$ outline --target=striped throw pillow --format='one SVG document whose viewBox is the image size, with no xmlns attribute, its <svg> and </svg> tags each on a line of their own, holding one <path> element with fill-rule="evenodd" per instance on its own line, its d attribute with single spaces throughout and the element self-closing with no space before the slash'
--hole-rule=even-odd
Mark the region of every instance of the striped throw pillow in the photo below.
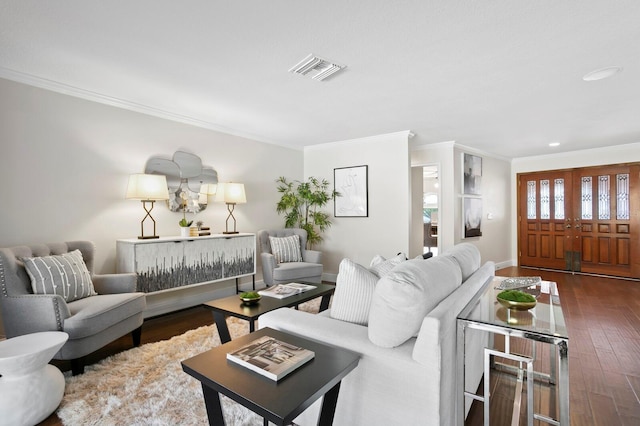
<svg viewBox="0 0 640 426">
<path fill-rule="evenodd" d="M 31 280 L 32 289 L 34 294 L 57 294 L 63 297 L 67 303 L 69 302 L 97 294 L 94 289 L 90 274 L 84 262 L 81 252 L 75 249 L 74 251 L 62 254 L 42 257 L 22 258 L 27 272 Z"/>
<path fill-rule="evenodd" d="M 330 316 L 335 319 L 362 325 L 367 325 L 371 303 L 375 287 L 379 279 L 378 275 L 361 265 L 345 257 L 341 262 L 339 266 L 339 271 L 336 282 L 336 287 L 331 306 Z"/>
<path fill-rule="evenodd" d="M 299 235 L 293 235 L 286 237 L 269 237 L 272 253 L 278 263 L 297 262 L 301 262 L 302 260 L 300 245 L 300 239 Z"/>
</svg>

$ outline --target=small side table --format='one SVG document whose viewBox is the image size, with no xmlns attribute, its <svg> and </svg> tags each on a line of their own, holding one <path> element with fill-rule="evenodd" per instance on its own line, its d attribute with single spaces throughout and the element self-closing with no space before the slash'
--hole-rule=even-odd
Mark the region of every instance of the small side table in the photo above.
<svg viewBox="0 0 640 426">
<path fill-rule="evenodd" d="M 318 425 L 328 426 L 332 424 L 341 381 L 345 376 L 357 366 L 360 356 L 350 351 L 309 340 L 293 335 L 268 328 L 263 329 L 244 336 L 186 360 L 182 361 L 183 371 L 201 381 L 209 421 L 210 425 L 225 425 L 219 397 L 220 393 L 228 397 L 263 417 L 265 426 L 269 421 L 277 425 L 288 425 L 301 413 L 317 400 L 321 396 L 325 395 Z M 226 359 L 226 354 L 266 334 L 288 343 L 314 351 L 315 355 L 314 359 L 303 365 L 278 382 L 274 381 Z"/>
<path fill-rule="evenodd" d="M 59 369 L 48 363 L 68 339 L 68 333 L 52 331 L 28 334 L 0 341 L 0 403 L 0 425 L 31 424 L 36 424 L 47 418 L 59 405 L 63 397 L 65 386 L 64 376 Z"/>
</svg>

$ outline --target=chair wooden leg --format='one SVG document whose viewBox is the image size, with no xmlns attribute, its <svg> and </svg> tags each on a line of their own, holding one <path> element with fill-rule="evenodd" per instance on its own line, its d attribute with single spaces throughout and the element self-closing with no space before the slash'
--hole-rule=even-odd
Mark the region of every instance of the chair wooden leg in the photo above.
<svg viewBox="0 0 640 426">
<path fill-rule="evenodd" d="M 132 331 L 132 333 L 133 345 L 136 347 L 140 346 L 141 340 L 142 325 L 136 329 Z"/>
<path fill-rule="evenodd" d="M 72 375 L 74 376 L 79 375 L 84 373 L 84 360 L 81 358 L 71 359 L 71 365 Z"/>
</svg>

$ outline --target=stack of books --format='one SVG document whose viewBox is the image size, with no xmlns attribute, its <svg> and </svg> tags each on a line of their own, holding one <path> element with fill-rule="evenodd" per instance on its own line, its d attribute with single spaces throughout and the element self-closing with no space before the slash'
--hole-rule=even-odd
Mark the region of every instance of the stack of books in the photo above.
<svg viewBox="0 0 640 426">
<path fill-rule="evenodd" d="M 293 371 L 314 358 L 315 354 L 313 351 L 289 344 L 269 336 L 263 336 L 238 349 L 226 354 L 228 360 L 236 363 L 276 381 L 281 379 Z"/>
</svg>

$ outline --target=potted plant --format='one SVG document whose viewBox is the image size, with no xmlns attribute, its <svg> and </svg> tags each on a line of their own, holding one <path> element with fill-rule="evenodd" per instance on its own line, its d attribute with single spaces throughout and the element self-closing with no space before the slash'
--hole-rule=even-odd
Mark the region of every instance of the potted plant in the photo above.
<svg viewBox="0 0 640 426">
<path fill-rule="evenodd" d="M 277 213 L 285 215 L 285 227 L 289 228 L 296 227 L 307 230 L 307 248 L 312 249 L 315 244 L 319 243 L 323 240 L 321 233 L 331 226 L 330 215 L 320 209 L 330 201 L 341 194 L 334 190 L 329 190 L 329 182 L 325 179 L 321 180 L 310 176 L 306 182 L 296 180 L 290 182 L 285 177 L 281 177 L 276 180 L 278 185 L 277 191 L 283 195 L 277 204 Z"/>
<path fill-rule="evenodd" d="M 181 233 L 181 237 L 188 237 L 190 234 L 190 227 L 193 222 L 192 220 L 187 221 L 186 216 L 187 201 L 186 194 L 182 191 L 181 196 L 183 203 L 182 202 L 183 218 L 179 222 Z"/>
</svg>

